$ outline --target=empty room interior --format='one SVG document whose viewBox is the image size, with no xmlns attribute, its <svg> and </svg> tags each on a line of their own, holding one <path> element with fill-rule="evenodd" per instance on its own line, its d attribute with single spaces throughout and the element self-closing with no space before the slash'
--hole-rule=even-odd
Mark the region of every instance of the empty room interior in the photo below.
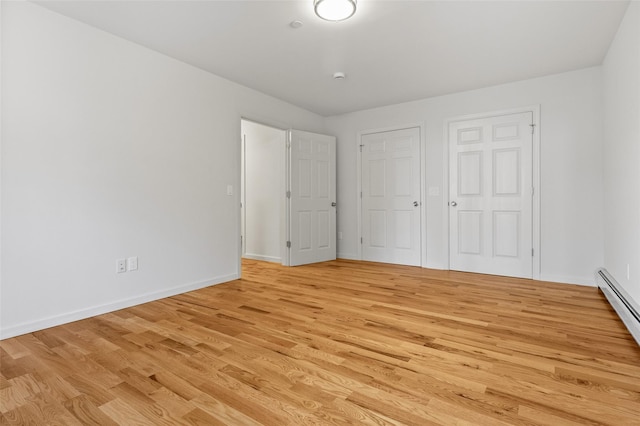
<svg viewBox="0 0 640 426">
<path fill-rule="evenodd" d="M 225 1 L 0 1 L 0 93 L 0 424 L 281 425 L 328 424 L 424 425 L 640 425 L 640 1 L 395 1 L 357 0 Z"/>
</svg>

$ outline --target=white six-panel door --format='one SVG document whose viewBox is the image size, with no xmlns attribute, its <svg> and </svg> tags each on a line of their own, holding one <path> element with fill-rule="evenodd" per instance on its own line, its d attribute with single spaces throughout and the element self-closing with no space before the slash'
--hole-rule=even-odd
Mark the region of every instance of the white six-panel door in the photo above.
<svg viewBox="0 0 640 426">
<path fill-rule="evenodd" d="M 533 141 L 532 130 L 533 116 L 530 112 L 449 123 L 449 158 L 450 184 L 449 225 L 450 269 L 454 270 L 520 277 L 532 278 L 532 163 Z"/>
<path fill-rule="evenodd" d="M 363 135 L 361 139 L 361 193 L 362 256 L 363 260 L 418 266 L 421 264 L 420 253 L 421 225 L 420 221 L 421 207 L 420 162 L 420 128 L 411 128 Z"/>
<path fill-rule="evenodd" d="M 336 260 L 336 141 L 335 137 L 296 130 L 289 130 L 289 200 L 289 265 L 292 266 L 332 260 Z"/>
</svg>

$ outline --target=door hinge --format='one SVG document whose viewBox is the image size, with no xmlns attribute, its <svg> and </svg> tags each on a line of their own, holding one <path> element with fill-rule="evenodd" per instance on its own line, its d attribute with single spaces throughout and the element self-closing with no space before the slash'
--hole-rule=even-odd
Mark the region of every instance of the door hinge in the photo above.
<svg viewBox="0 0 640 426">
<path fill-rule="evenodd" d="M 291 191 L 287 191 L 286 194 L 286 198 L 291 198 Z"/>
<path fill-rule="evenodd" d="M 363 244 L 363 239 L 362 236 L 360 239 L 360 243 Z"/>
<path fill-rule="evenodd" d="M 360 144 L 362 145 L 359 145 L 360 152 L 364 151 L 363 150 L 364 144 Z"/>
<path fill-rule="evenodd" d="M 361 190 L 360 192 L 360 198 L 364 197 L 363 196 L 363 192 Z"/>
<path fill-rule="evenodd" d="M 531 255 L 533 258 L 534 254 L 534 250 L 532 247 L 531 251 Z"/>
<path fill-rule="evenodd" d="M 286 243 L 286 247 L 289 248 L 291 248 L 291 241 L 287 241 Z"/>
<path fill-rule="evenodd" d="M 531 195 L 533 196 L 535 192 L 535 188 L 533 186 L 531 189 Z"/>
<path fill-rule="evenodd" d="M 535 130 L 535 128 L 536 124 L 530 124 L 531 130 L 531 134 L 534 134 Z"/>
</svg>

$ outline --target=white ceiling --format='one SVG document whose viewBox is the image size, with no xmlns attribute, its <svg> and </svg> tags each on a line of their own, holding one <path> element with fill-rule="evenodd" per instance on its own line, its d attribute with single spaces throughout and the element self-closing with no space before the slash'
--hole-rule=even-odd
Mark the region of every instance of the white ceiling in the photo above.
<svg viewBox="0 0 640 426">
<path fill-rule="evenodd" d="M 326 22 L 313 15 L 313 0 L 267 1 L 184 1 L 124 1 L 44 1 L 38 3 L 48 8 L 223 77 L 326 116 L 483 87 L 577 69 L 601 64 L 629 1 L 386 1 L 358 0 L 358 12 L 352 19 L 338 23 Z M 333 80 L 331 75 L 337 71 L 346 72 L 347 78 L 341 81 Z M 288 26 L 292 20 L 301 20 L 304 25 L 296 30 Z"/>
</svg>

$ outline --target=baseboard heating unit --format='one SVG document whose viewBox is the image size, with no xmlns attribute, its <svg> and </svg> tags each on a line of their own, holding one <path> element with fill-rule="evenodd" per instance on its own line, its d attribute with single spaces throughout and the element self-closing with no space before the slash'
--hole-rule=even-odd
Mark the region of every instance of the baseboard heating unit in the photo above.
<svg viewBox="0 0 640 426">
<path fill-rule="evenodd" d="M 640 307 L 609 273 L 605 268 L 601 268 L 596 271 L 596 283 L 638 344 L 640 345 Z"/>
</svg>

